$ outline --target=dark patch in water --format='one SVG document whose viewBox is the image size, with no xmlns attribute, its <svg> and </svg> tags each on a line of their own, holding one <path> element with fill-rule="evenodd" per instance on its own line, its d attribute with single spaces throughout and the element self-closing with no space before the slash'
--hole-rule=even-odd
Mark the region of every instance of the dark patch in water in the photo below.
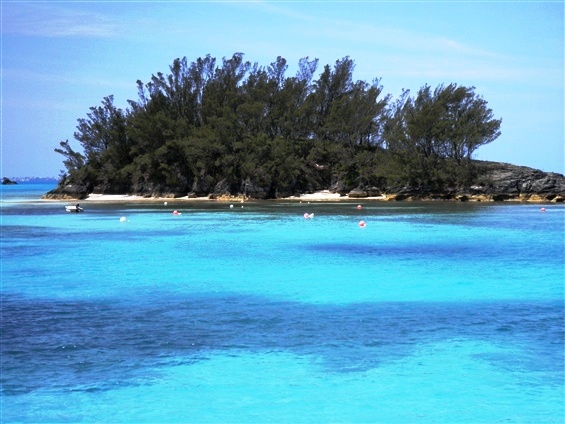
<svg viewBox="0 0 565 424">
<path fill-rule="evenodd" d="M 2 389 L 4 395 L 16 395 L 47 387 L 89 391 L 107 390 L 121 384 L 143 384 L 159 366 L 206 360 L 216 352 L 239 351 L 257 352 L 288 351 L 300 355 L 315 355 L 323 358 L 329 372 L 356 372 L 373 368 L 386 361 L 396 360 L 412 353 L 421 343 L 464 338 L 524 347 L 532 358 L 545 357 L 544 363 L 525 358 L 519 362 L 523 368 L 546 369 L 563 376 L 563 304 L 558 302 L 520 303 L 456 303 L 450 304 L 402 303 L 362 304 L 342 306 L 311 305 L 289 302 L 275 302 L 260 298 L 240 296 L 172 298 L 168 295 L 156 294 L 153 301 L 106 302 L 29 300 L 18 296 L 4 295 L 2 306 Z M 517 363 L 497 354 L 483 357 L 495 364 Z"/>
</svg>

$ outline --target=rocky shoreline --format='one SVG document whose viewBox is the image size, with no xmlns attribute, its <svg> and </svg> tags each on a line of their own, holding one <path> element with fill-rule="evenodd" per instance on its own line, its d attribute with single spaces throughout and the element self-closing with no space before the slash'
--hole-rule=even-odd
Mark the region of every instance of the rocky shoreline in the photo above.
<svg viewBox="0 0 565 424">
<path fill-rule="evenodd" d="M 440 190 L 424 187 L 363 187 L 347 188 L 344 183 L 338 182 L 327 188 L 297 195 L 282 196 L 273 200 L 295 200 L 330 201 L 345 200 L 406 201 L 459 201 L 484 202 L 511 201 L 545 203 L 565 203 L 565 176 L 557 173 L 540 171 L 532 168 L 504 163 L 477 161 L 480 172 L 476 182 L 468 187 L 446 187 Z M 115 189 L 100 188 L 91 192 L 84 185 L 62 182 L 58 187 L 44 195 L 42 199 L 65 200 L 159 200 L 167 199 L 184 200 L 206 200 L 229 201 L 265 200 L 264 194 L 265 190 L 249 182 L 244 188 L 244 193 L 230 193 L 220 181 L 210 193 L 200 194 L 193 192 L 185 193 L 156 191 L 149 188 L 141 188 L 130 194 L 118 194 Z"/>
</svg>

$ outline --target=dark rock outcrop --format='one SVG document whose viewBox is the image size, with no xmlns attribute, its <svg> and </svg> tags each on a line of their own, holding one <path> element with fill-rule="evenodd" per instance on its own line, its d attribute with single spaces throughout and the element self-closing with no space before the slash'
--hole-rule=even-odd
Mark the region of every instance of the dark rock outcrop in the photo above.
<svg viewBox="0 0 565 424">
<path fill-rule="evenodd" d="M 82 184 L 60 183 L 56 188 L 43 195 L 44 199 L 70 200 L 79 199 L 77 200 L 85 199 L 91 192 L 87 186 Z"/>
<path fill-rule="evenodd" d="M 556 173 L 546 172 L 531 168 L 504 163 L 476 161 L 479 172 L 477 183 L 471 186 L 468 191 L 468 196 L 483 196 L 494 201 L 511 200 L 534 201 L 546 201 L 563 202 L 565 197 L 565 176 Z"/>
<path fill-rule="evenodd" d="M 214 199 L 231 195 L 231 193 L 229 185 L 226 180 L 221 180 L 223 181 L 218 182 L 215 186 L 212 193 L 208 196 L 212 199 Z"/>
<path fill-rule="evenodd" d="M 351 198 L 364 198 L 368 197 L 368 192 L 360 188 L 355 188 L 348 193 L 348 197 Z"/>
<path fill-rule="evenodd" d="M 369 197 L 374 197 L 381 196 L 382 193 L 380 189 L 376 187 L 372 186 L 374 187 L 371 187 L 366 190 Z"/>
<path fill-rule="evenodd" d="M 256 199 L 267 199 L 269 192 L 268 187 L 263 187 L 255 182 L 248 178 L 244 181 L 243 181 L 239 190 L 241 194 L 249 198 Z"/>
<path fill-rule="evenodd" d="M 329 191 L 332 193 L 337 193 L 341 195 L 342 196 L 347 195 L 349 190 L 348 189 L 344 181 L 340 180 L 338 180 L 330 186 Z"/>
<path fill-rule="evenodd" d="M 406 201 L 428 200 L 457 201 L 517 201 L 540 202 L 565 202 L 565 176 L 557 173 L 545 172 L 532 168 L 496 162 L 475 161 L 477 176 L 473 184 L 469 186 L 452 187 L 448 186 L 442 187 L 413 186 L 387 187 L 380 189 L 376 187 L 357 187 L 345 194 L 350 198 L 359 198 L 384 196 L 387 200 Z M 340 183 L 336 183 L 329 190 L 337 193 L 336 187 Z"/>
<path fill-rule="evenodd" d="M 10 178 L 4 177 L 3 176 L 1 184 L 4 185 L 13 185 L 17 184 L 17 182 L 9 179 Z"/>
</svg>

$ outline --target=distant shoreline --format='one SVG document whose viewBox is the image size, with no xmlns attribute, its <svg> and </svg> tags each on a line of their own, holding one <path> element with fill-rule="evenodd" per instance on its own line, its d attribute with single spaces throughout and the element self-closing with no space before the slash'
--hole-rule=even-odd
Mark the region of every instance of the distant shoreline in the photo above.
<svg viewBox="0 0 565 424">
<path fill-rule="evenodd" d="M 402 201 L 487 202 L 565 203 L 565 175 L 554 173 L 546 173 L 536 169 L 499 162 L 475 161 L 478 174 L 474 181 L 464 186 L 386 185 L 374 186 L 364 185 L 355 187 L 346 185 L 343 181 L 337 181 L 331 185 L 310 188 L 313 192 L 307 192 L 300 190 L 286 191 L 272 193 L 269 187 L 262 187 L 251 181 L 247 182 L 236 192 L 222 182 L 204 189 L 187 192 L 186 189 L 148 186 L 122 187 L 105 186 L 91 187 L 80 181 L 61 181 L 56 188 L 45 194 L 42 198 L 64 201 L 107 202 L 208 201 L 220 201 L 233 202 L 253 200 L 290 201 Z M 130 187 L 133 194 L 103 194 L 108 193 L 129 192 Z M 294 191 L 302 194 L 290 195 Z M 88 192 L 92 190 L 99 193 Z"/>
</svg>

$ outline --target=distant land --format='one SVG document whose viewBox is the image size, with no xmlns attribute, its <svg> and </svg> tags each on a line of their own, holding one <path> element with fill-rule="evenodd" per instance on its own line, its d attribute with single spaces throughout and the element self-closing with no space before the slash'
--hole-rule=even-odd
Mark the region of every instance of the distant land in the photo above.
<svg viewBox="0 0 565 424">
<path fill-rule="evenodd" d="M 37 183 L 46 184 L 51 183 L 56 184 L 59 182 L 59 178 L 53 177 L 38 177 L 33 176 L 29 177 L 7 177 L 8 180 L 18 183 Z"/>
</svg>

